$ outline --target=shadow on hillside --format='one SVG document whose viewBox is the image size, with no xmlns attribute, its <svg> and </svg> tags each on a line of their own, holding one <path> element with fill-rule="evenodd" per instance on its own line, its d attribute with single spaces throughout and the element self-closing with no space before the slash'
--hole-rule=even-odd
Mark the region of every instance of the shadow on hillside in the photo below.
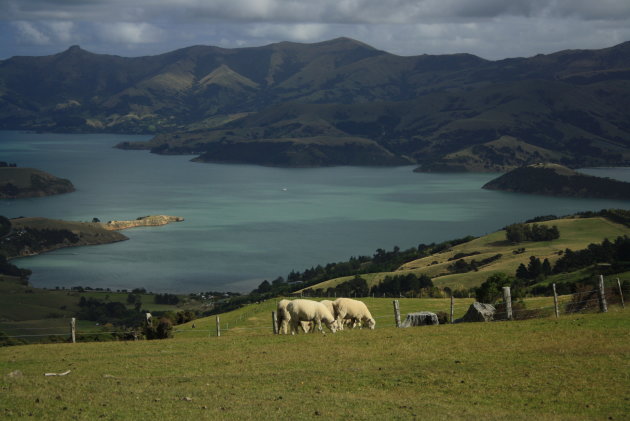
<svg viewBox="0 0 630 421">
<path fill-rule="evenodd" d="M 515 246 L 517 245 L 507 240 L 500 240 L 502 241 L 497 241 L 489 243 L 488 244 L 489 246 L 496 247 L 504 247 Z"/>
</svg>

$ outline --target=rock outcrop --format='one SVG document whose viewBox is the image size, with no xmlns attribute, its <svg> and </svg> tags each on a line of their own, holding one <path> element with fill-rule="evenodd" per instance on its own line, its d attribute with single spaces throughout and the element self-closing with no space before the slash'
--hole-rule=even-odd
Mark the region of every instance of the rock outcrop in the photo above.
<svg viewBox="0 0 630 421">
<path fill-rule="evenodd" d="M 435 313 L 426 311 L 416 312 L 407 314 L 406 318 L 402 323 L 401 327 L 405 328 L 414 326 L 435 325 L 439 325 L 438 317 Z"/>
<path fill-rule="evenodd" d="M 143 226 L 160 226 L 175 222 L 179 222 L 184 221 L 184 218 L 176 216 L 160 215 L 151 215 L 147 216 L 139 217 L 135 220 L 125 221 L 110 221 L 102 225 L 109 230 L 120 230 Z"/>
<path fill-rule="evenodd" d="M 496 310 L 493 305 L 478 302 L 474 302 L 469 308 L 465 315 L 461 319 L 457 319 L 454 323 L 467 322 L 486 322 L 493 321 Z"/>
</svg>

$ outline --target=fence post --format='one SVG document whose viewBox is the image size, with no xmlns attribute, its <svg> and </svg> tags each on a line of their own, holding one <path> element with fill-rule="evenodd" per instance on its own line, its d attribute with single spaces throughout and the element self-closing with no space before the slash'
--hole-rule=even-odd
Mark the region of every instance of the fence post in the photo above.
<svg viewBox="0 0 630 421">
<path fill-rule="evenodd" d="M 71 337 L 72 343 L 76 343 L 76 318 L 71 318 L 70 324 L 71 332 Z"/>
<path fill-rule="evenodd" d="M 278 329 L 276 312 L 274 311 L 272 311 L 272 318 L 273 332 L 274 334 L 278 334 Z"/>
<path fill-rule="evenodd" d="M 217 314 L 216 319 L 216 323 L 217 337 L 219 337 L 221 336 L 220 325 L 220 318 Z"/>
<path fill-rule="evenodd" d="M 622 307 L 623 308 L 625 309 L 625 305 L 623 295 L 621 284 L 619 278 L 617 278 L 617 283 L 619 291 L 620 298 Z"/>
<path fill-rule="evenodd" d="M 598 295 L 599 301 L 600 312 L 607 312 L 607 305 L 605 295 L 604 279 L 603 275 L 599 275 Z"/>
<path fill-rule="evenodd" d="M 401 324 L 400 313 L 399 305 L 399 301 L 397 300 L 393 300 L 394 311 L 395 319 L 395 323 L 397 328 L 399 328 Z"/>
<path fill-rule="evenodd" d="M 450 300 L 450 323 L 452 324 L 454 321 L 454 299 L 453 295 L 451 295 Z"/>
<path fill-rule="evenodd" d="M 554 283 L 552 284 L 554 299 L 554 303 L 555 315 L 557 319 L 559 316 L 558 298 L 556 290 L 556 284 Z"/>
<path fill-rule="evenodd" d="M 510 288 L 509 286 L 505 286 L 504 288 L 503 286 L 503 297 L 505 305 L 507 318 L 509 320 L 513 320 L 512 310 L 511 303 L 511 295 Z"/>
</svg>

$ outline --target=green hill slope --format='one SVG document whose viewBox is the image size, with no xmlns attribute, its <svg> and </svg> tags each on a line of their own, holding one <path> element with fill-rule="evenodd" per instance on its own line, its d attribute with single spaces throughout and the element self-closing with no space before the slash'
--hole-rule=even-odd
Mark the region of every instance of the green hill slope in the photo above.
<svg viewBox="0 0 630 421">
<path fill-rule="evenodd" d="M 360 276 L 368 281 L 369 286 L 377 284 L 387 276 L 410 273 L 427 275 L 432 278 L 434 285 L 454 289 L 468 288 L 480 285 L 489 276 L 498 272 L 513 274 L 521 263 L 527 265 L 530 256 L 536 256 L 542 260 L 546 258 L 553 264 L 565 249 L 579 250 L 585 248 L 591 243 L 598 243 L 607 238 L 611 240 L 619 236 L 630 235 L 630 228 L 601 217 L 593 218 L 569 218 L 543 222 L 539 225 L 557 226 L 560 232 L 560 238 L 552 241 L 538 242 L 526 242 L 515 244 L 507 242 L 504 229 L 453 247 L 444 252 L 432 255 L 405 263 L 393 272 L 364 274 Z M 479 261 L 501 254 L 500 258 L 473 271 L 465 273 L 451 273 L 448 267 L 460 259 L 470 262 L 471 258 Z M 353 276 L 334 279 L 309 287 L 314 290 L 321 288 L 325 290 L 353 278 Z"/>
</svg>

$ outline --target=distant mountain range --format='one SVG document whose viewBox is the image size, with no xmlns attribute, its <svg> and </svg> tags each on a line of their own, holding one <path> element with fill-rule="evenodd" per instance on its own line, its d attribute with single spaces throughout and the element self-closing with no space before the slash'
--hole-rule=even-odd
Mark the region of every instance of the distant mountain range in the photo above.
<svg viewBox="0 0 630 421">
<path fill-rule="evenodd" d="M 155 56 L 128 58 L 90 53 L 76 46 L 56 55 L 40 57 L 14 57 L 0 62 L 0 128 L 68 132 L 156 133 L 157 137 L 146 143 L 125 143 L 122 148 L 145 148 L 161 154 L 196 154 L 201 162 L 240 162 L 284 166 L 363 165 L 419 164 L 422 171 L 501 171 L 536 162 L 556 162 L 570 167 L 630 164 L 630 42 L 599 50 L 571 50 L 533 57 L 490 61 L 466 54 L 402 57 L 381 51 L 354 40 L 343 38 L 314 44 L 280 43 L 254 48 L 225 49 L 208 46 L 194 46 Z"/>
</svg>

